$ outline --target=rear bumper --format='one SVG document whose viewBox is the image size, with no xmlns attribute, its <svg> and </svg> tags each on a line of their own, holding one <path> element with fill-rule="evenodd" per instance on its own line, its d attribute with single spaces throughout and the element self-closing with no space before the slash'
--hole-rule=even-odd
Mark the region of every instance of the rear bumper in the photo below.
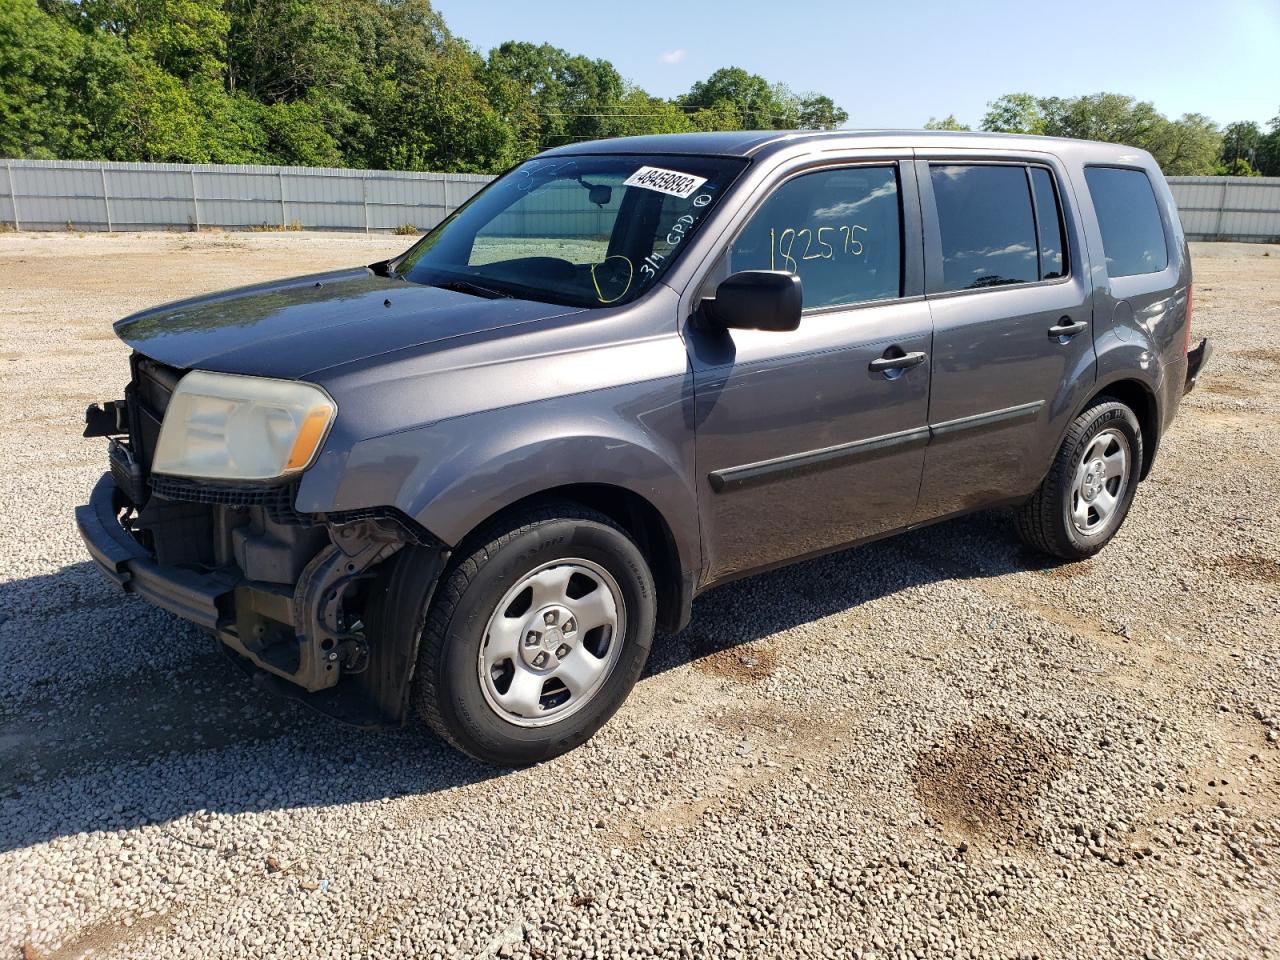
<svg viewBox="0 0 1280 960">
<path fill-rule="evenodd" d="M 1200 344 L 1187 353 L 1187 369 L 1184 387 L 1183 391 L 1184 395 L 1192 390 L 1196 385 L 1200 374 L 1213 353 L 1213 346 L 1211 341 L 1206 338 L 1201 340 Z"/>
<path fill-rule="evenodd" d="M 182 568 L 161 566 L 122 528 L 117 518 L 117 487 L 111 475 L 106 473 L 97 483 L 87 504 L 76 508 L 76 520 L 79 532 L 90 555 L 104 574 L 126 592 L 136 594 L 150 603 L 216 633 L 230 614 L 230 598 L 240 578 L 200 574 Z"/>
</svg>

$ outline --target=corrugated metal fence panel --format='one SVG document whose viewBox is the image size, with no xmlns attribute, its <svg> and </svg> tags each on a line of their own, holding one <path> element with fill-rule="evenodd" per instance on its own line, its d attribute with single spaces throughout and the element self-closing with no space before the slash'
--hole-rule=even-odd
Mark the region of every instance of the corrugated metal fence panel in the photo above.
<svg viewBox="0 0 1280 960">
<path fill-rule="evenodd" d="M 1173 177 L 1168 180 L 1178 208 L 1184 231 L 1191 240 L 1230 240 L 1280 242 L 1280 178 L 1240 177 Z"/>
<path fill-rule="evenodd" d="M 553 232 L 558 235 L 590 238 L 603 237 L 607 239 L 623 195 L 623 190 L 615 189 L 609 203 L 597 208 L 588 204 L 583 186 L 573 181 L 562 181 L 528 194 L 484 227 L 484 233 L 495 236 L 538 236 L 540 231 Z"/>
<path fill-rule="evenodd" d="M 12 225 L 16 223 L 12 199 L 11 172 L 6 163 L 0 177 L 0 223 Z"/>
<path fill-rule="evenodd" d="M 423 230 L 435 226 L 492 178 L 482 175 L 296 167 L 0 160 L 0 222 L 38 230 L 110 230 L 279 227 L 296 225 L 306 229 L 387 231 L 408 224 Z M 1280 241 L 1280 178 L 1173 177 L 1169 180 L 1186 233 L 1192 239 Z M 596 214 L 552 191 L 539 196 L 518 219 L 509 215 L 493 225 L 493 232 L 522 233 L 540 222 L 583 237 L 596 236 L 607 221 L 607 210 Z"/>
<path fill-rule="evenodd" d="M 435 225 L 493 178 L 484 175 L 244 165 L 206 165 L 0 160 L 0 222 L 38 230 L 119 230 L 282 227 L 357 231 L 389 230 L 406 224 L 425 229 Z"/>
<path fill-rule="evenodd" d="M 97 167 L 81 166 L 25 165 L 14 161 L 9 170 L 23 228 L 40 230 L 65 229 L 69 223 L 106 223 L 106 208 L 102 188 L 102 170 Z"/>
<path fill-rule="evenodd" d="M 180 171 L 121 169 L 105 169 L 106 187 L 112 213 L 112 228 L 118 230 L 133 230 L 144 229 L 157 224 L 194 226 L 196 214 L 192 193 L 193 181 L 191 171 Z"/>
</svg>

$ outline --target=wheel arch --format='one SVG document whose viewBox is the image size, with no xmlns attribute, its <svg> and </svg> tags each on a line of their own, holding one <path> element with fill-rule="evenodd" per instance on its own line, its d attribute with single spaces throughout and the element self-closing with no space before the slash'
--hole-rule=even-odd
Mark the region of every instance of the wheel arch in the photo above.
<svg viewBox="0 0 1280 960">
<path fill-rule="evenodd" d="M 500 525 L 502 517 L 525 511 L 542 503 L 571 502 L 599 512 L 615 522 L 634 540 L 649 564 L 657 592 L 657 620 L 659 627 L 669 632 L 676 632 L 689 622 L 694 577 L 683 568 L 680 550 L 669 522 L 656 505 L 638 492 L 616 484 L 604 482 L 578 482 L 549 487 L 513 500 L 476 522 L 459 543 L 466 543 L 479 531 Z"/>
<path fill-rule="evenodd" d="M 1143 459 L 1139 476 L 1140 482 L 1149 475 L 1161 438 L 1161 416 L 1156 391 L 1151 385 L 1138 378 L 1122 376 L 1097 386 L 1076 413 L 1076 416 L 1101 400 L 1110 399 L 1122 403 L 1131 409 L 1138 420 L 1141 431 L 1143 446 Z"/>
</svg>

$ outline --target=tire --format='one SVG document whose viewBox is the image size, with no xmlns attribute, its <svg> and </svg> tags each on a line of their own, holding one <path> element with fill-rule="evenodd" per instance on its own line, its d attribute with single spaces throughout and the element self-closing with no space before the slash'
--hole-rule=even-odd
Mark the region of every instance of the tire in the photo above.
<svg viewBox="0 0 1280 960">
<path fill-rule="evenodd" d="M 1019 536 L 1027 545 L 1039 551 L 1071 562 L 1092 557 L 1110 541 L 1122 524 L 1132 504 L 1143 463 L 1144 452 L 1141 429 L 1133 410 L 1121 402 L 1102 398 L 1079 415 L 1070 426 L 1050 470 L 1033 497 L 1017 510 L 1016 523 Z M 1123 475 L 1111 477 L 1117 451 L 1124 457 Z"/>
<path fill-rule="evenodd" d="M 424 620 L 411 697 L 417 713 L 449 744 L 483 762 L 510 767 L 542 762 L 583 744 L 616 712 L 639 678 L 649 654 L 655 629 L 656 595 L 651 571 L 635 542 L 605 515 L 568 502 L 517 513 L 483 530 L 461 546 L 443 576 Z M 592 624 L 607 618 L 610 607 L 615 617 L 612 626 Z M 519 694 L 524 700 L 517 710 L 506 702 Z M 516 649 L 508 658 L 506 643 L 517 636 Z M 549 663 L 535 670 L 539 654 Z M 535 702 L 528 691 L 544 691 Z"/>
</svg>

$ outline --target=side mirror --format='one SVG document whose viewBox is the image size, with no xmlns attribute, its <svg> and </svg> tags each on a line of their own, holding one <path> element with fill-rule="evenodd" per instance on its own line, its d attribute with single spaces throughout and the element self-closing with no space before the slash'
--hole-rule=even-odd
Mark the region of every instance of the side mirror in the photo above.
<svg viewBox="0 0 1280 960">
<path fill-rule="evenodd" d="M 723 328 L 752 329 L 782 332 L 798 329 L 802 308 L 802 284 L 799 276 L 785 271 L 759 271 L 737 272 L 721 282 L 716 289 L 715 298 L 702 301 L 701 307 L 707 318 L 714 324 Z"/>
</svg>

